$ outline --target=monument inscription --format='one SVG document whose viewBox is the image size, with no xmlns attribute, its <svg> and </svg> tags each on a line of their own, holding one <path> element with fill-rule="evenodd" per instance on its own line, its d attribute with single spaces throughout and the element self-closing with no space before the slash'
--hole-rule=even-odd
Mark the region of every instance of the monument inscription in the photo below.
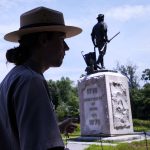
<svg viewBox="0 0 150 150">
<path fill-rule="evenodd" d="M 103 96 L 100 91 L 99 93 L 98 85 L 96 84 L 88 86 L 83 90 L 83 97 L 84 105 L 85 115 L 86 121 L 85 125 L 91 130 L 98 130 L 100 127 L 101 122 L 100 119 L 100 113 L 98 107 L 100 104 L 101 99 L 102 100 Z"/>
</svg>

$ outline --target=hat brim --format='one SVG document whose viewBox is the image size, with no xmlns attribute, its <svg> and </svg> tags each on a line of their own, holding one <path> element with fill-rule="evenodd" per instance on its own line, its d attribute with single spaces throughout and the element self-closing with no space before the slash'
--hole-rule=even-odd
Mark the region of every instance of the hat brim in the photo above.
<svg viewBox="0 0 150 150">
<path fill-rule="evenodd" d="M 4 36 L 4 39 L 11 42 L 18 42 L 24 34 L 25 35 L 29 34 L 31 33 L 44 32 L 48 31 L 46 32 L 64 32 L 66 34 L 66 38 L 69 38 L 77 35 L 81 33 L 82 31 L 82 29 L 77 27 L 71 26 L 54 25 L 55 26 L 46 26 L 34 27 L 22 29 L 12 32 L 9 33 Z"/>
</svg>

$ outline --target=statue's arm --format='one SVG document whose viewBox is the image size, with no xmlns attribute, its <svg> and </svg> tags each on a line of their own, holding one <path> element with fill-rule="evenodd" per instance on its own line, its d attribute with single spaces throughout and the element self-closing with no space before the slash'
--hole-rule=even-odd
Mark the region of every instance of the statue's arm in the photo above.
<svg viewBox="0 0 150 150">
<path fill-rule="evenodd" d="M 104 24 L 104 28 L 103 26 L 104 30 L 103 29 L 104 33 L 104 39 L 107 41 L 105 42 L 109 42 L 107 32 L 107 26 L 105 22 Z"/>
<path fill-rule="evenodd" d="M 91 34 L 91 38 L 94 46 L 96 46 L 95 37 L 94 27 Z"/>
</svg>

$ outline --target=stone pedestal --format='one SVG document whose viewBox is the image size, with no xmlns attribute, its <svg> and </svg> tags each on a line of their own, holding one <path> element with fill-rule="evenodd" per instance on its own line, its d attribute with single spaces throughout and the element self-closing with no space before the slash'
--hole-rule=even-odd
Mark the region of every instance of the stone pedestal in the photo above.
<svg viewBox="0 0 150 150">
<path fill-rule="evenodd" d="M 89 75 L 82 78 L 78 81 L 78 90 L 80 102 L 80 115 L 81 131 L 81 135 L 84 136 L 95 136 L 101 134 L 110 135 L 116 135 L 133 133 L 133 127 L 130 102 L 129 93 L 128 81 L 126 77 L 118 73 L 108 72 L 101 72 Z"/>
</svg>

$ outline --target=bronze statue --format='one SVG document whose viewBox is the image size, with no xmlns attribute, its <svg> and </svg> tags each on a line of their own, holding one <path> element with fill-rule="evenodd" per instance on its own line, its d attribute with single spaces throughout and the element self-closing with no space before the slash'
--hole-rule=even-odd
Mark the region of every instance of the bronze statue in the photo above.
<svg viewBox="0 0 150 150">
<path fill-rule="evenodd" d="M 103 58 L 106 52 L 107 47 L 107 43 L 109 42 L 119 34 L 121 33 L 119 32 L 113 36 L 113 37 L 108 40 L 107 31 L 107 26 L 105 22 L 104 21 L 104 16 L 103 14 L 99 14 L 97 18 L 98 22 L 99 23 L 95 24 L 92 30 L 91 36 L 93 44 L 94 44 L 94 52 L 90 52 L 86 54 L 83 55 L 83 51 L 81 52 L 84 59 L 87 66 L 85 70 L 87 73 L 87 75 L 101 71 L 106 71 L 105 67 L 104 66 L 104 62 Z M 97 47 L 99 51 L 99 55 L 97 60 L 96 53 L 96 47 Z M 98 65 L 100 64 L 101 66 Z M 105 70 L 102 70 L 103 69 Z"/>
<path fill-rule="evenodd" d="M 98 47 L 99 52 L 99 56 L 97 62 L 95 63 L 99 64 L 100 62 L 101 66 L 101 70 L 102 69 L 106 68 L 104 67 L 104 63 L 103 58 L 106 52 L 107 46 L 107 42 L 109 42 L 107 34 L 107 26 L 105 22 L 104 21 L 104 16 L 103 14 L 99 14 L 97 18 L 98 22 L 95 26 L 94 24 L 94 27 L 93 27 L 91 35 L 93 44 L 94 44 L 94 47 Z"/>
</svg>

